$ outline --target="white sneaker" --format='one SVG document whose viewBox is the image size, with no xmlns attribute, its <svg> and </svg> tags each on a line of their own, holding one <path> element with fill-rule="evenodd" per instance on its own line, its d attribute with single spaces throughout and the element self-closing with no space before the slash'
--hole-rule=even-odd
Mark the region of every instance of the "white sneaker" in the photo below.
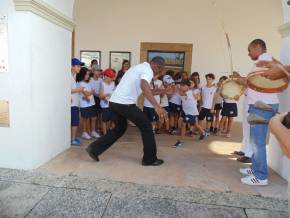
<svg viewBox="0 0 290 218">
<path fill-rule="evenodd" d="M 82 134 L 82 138 L 88 140 L 92 139 L 92 138 L 87 132 L 83 132 Z"/>
<path fill-rule="evenodd" d="M 241 182 L 244 184 L 252 186 L 264 186 L 268 185 L 268 181 L 267 179 L 263 180 L 261 180 L 257 178 L 253 175 L 248 176 L 243 178 L 241 178 Z"/>
<path fill-rule="evenodd" d="M 239 170 L 241 174 L 248 176 L 253 175 L 253 172 L 251 168 L 249 167 L 247 168 L 240 168 L 240 170 Z"/>
<path fill-rule="evenodd" d="M 100 138 L 100 136 L 96 131 L 92 131 L 91 134 L 92 137 L 95 138 Z"/>
</svg>

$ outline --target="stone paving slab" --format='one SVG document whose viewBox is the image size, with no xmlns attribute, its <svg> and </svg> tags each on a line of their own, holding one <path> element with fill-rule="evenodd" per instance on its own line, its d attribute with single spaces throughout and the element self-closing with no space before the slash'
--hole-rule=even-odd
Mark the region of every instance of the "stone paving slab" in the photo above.
<svg viewBox="0 0 290 218">
<path fill-rule="evenodd" d="M 277 211 L 261 210 L 247 209 L 246 212 L 248 218 L 289 218 L 288 213 L 286 212 Z"/>
<path fill-rule="evenodd" d="M 28 184 L 23 184 L 15 183 L 6 188 L 1 190 L 0 193 L 0 212 L 1 218 L 8 217 L 6 218 L 24 217 L 41 199 L 49 190 L 49 188 L 47 187 L 39 186 Z M 3 182 L 1 186 L 3 187 Z"/>
<path fill-rule="evenodd" d="M 215 192 L 191 188 L 193 187 L 186 187 L 182 188 L 178 187 L 161 186 L 145 185 L 130 183 L 119 182 L 105 179 L 82 178 L 75 176 L 67 176 L 59 185 L 66 188 L 73 188 L 97 191 L 100 192 L 109 192 L 116 196 L 127 196 L 136 195 L 145 198 L 151 198 L 153 197 L 158 198 L 171 199 L 175 200 L 203 204 L 225 206 L 243 208 L 264 209 L 278 211 L 288 211 L 288 201 L 279 199 L 248 195 L 239 194 L 228 192 Z"/>
<path fill-rule="evenodd" d="M 119 217 L 134 218 L 138 217 L 147 218 L 175 218 L 179 217 L 188 218 L 196 218 L 194 217 L 203 218 L 213 217 L 234 218 L 247 218 L 243 209 L 235 208 L 216 207 L 212 206 L 202 205 L 185 202 L 180 202 L 171 200 L 161 199 L 152 199 L 128 198 L 122 198 L 114 197 L 110 202 L 104 215 L 104 217 L 110 218 L 113 217 Z"/>
<path fill-rule="evenodd" d="M 52 218 L 67 217 L 71 218 L 76 217 L 80 218 L 101 217 L 105 209 L 110 198 L 111 194 L 107 193 L 100 193 L 92 191 L 79 190 L 56 188 L 49 191 L 49 192 L 37 205 L 28 215 L 27 218 L 40 218 L 38 217 Z"/>
</svg>

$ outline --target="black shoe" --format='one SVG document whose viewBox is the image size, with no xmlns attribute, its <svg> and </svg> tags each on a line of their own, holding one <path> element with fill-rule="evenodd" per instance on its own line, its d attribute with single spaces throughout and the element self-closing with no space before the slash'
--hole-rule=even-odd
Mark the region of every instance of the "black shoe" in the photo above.
<svg viewBox="0 0 290 218">
<path fill-rule="evenodd" d="M 98 162 L 100 161 L 97 155 L 94 154 L 89 147 L 87 148 L 86 149 L 86 150 L 91 158 Z"/>
<path fill-rule="evenodd" d="M 217 128 L 214 128 L 213 133 L 216 134 L 217 134 L 218 130 Z"/>
<path fill-rule="evenodd" d="M 147 163 L 143 161 L 142 160 L 142 165 L 145 166 L 158 166 L 164 163 L 164 161 L 160 159 L 157 159 L 157 160 L 151 163 Z"/>
<path fill-rule="evenodd" d="M 243 157 L 237 158 L 238 163 L 239 162 L 246 163 L 252 163 L 252 162 L 251 158 L 245 156 L 241 156 Z"/>
<path fill-rule="evenodd" d="M 205 135 L 203 134 L 201 134 L 199 138 L 200 141 L 203 141 L 205 139 Z"/>
<path fill-rule="evenodd" d="M 213 127 L 210 127 L 210 132 L 213 133 L 214 129 Z"/>
</svg>

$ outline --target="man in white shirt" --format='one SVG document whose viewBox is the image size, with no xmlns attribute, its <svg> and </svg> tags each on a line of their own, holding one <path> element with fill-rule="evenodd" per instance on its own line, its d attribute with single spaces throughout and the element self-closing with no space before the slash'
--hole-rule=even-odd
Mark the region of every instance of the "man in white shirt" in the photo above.
<svg viewBox="0 0 290 218">
<path fill-rule="evenodd" d="M 267 123 L 260 124 L 256 123 L 250 123 L 250 139 L 249 137 L 250 146 L 252 146 L 254 152 L 251 158 L 252 160 L 252 164 L 251 168 L 240 169 L 240 172 L 246 176 L 240 180 L 242 183 L 248 185 L 268 185 L 268 173 L 266 151 L 266 141 L 268 133 L 269 128 Z M 279 105 L 279 101 L 278 97 L 276 93 L 262 93 L 248 87 L 247 90 L 247 102 L 249 106 L 249 114 L 253 116 L 258 116 L 265 120 L 265 121 L 269 121 L 275 114 L 278 110 Z M 263 40 L 259 39 L 255 39 L 250 43 L 248 48 L 250 57 L 255 63 L 253 70 L 257 70 L 256 64 L 260 61 L 264 60 L 268 61 L 272 61 L 272 57 L 267 51 L 266 44 Z M 267 104 L 270 109 L 264 110 L 255 106 L 255 102 L 262 101 Z"/>
<path fill-rule="evenodd" d="M 154 57 L 149 63 L 145 62 L 132 67 L 126 72 L 110 99 L 110 107 L 115 114 L 115 128 L 110 131 L 105 135 L 94 142 L 87 148 L 87 152 L 89 153 L 90 157 L 99 162 L 98 156 L 108 149 L 114 142 L 124 134 L 127 128 L 127 119 L 131 121 L 140 129 L 144 148 L 143 150 L 144 154 L 142 161 L 142 165 L 147 166 L 156 166 L 161 165 L 164 161 L 157 158 L 157 152 L 155 139 L 150 121 L 146 117 L 142 111 L 136 106 L 139 95 L 143 92 L 144 95 L 153 106 L 159 117 L 168 120 L 167 113 L 159 104 L 153 96 L 157 92 L 161 94 L 166 92 L 166 90 L 157 90 L 151 91 L 150 84 L 153 78 L 153 76 L 161 74 L 165 64 L 163 57 Z"/>
</svg>

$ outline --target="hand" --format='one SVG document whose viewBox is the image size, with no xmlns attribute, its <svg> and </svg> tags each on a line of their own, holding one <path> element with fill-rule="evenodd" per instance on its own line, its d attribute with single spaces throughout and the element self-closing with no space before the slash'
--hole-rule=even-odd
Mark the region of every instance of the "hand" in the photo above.
<svg viewBox="0 0 290 218">
<path fill-rule="evenodd" d="M 166 110 L 158 105 L 155 109 L 156 112 L 160 119 L 162 120 L 165 119 L 163 120 L 168 121 L 168 115 Z"/>
<path fill-rule="evenodd" d="M 276 127 L 274 126 L 281 125 L 282 122 L 288 113 L 289 112 L 285 112 L 285 113 L 275 115 L 271 120 L 270 119 L 269 125 L 271 129 L 271 131 L 274 131 L 272 130 Z"/>
<path fill-rule="evenodd" d="M 77 89 L 76 87 L 76 92 L 81 93 L 84 91 L 84 87 L 78 87 Z"/>
<path fill-rule="evenodd" d="M 282 68 L 280 63 L 276 60 L 274 61 L 259 61 L 256 65 L 259 67 L 265 67 L 269 69 L 270 70 L 267 70 L 263 73 L 260 75 L 268 79 L 275 80 L 280 79 L 286 77 L 286 75 L 281 68 Z"/>
</svg>

